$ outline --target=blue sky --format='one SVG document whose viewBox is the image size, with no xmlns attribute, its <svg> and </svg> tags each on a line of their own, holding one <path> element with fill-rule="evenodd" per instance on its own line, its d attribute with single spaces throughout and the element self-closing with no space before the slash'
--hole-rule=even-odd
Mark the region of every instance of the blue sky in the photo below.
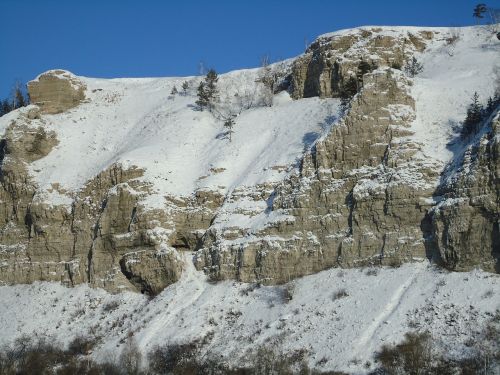
<svg viewBox="0 0 500 375">
<path fill-rule="evenodd" d="M 104 77 L 178 76 L 197 74 L 200 61 L 220 72 L 258 65 L 261 55 L 269 54 L 273 60 L 291 57 L 303 52 L 306 41 L 311 41 L 319 34 L 344 28 L 365 25 L 401 25 L 456 26 L 473 24 L 472 10 L 477 0 L 364 1 L 306 0 L 302 1 L 250 0 L 165 1 L 155 0 L 0 0 L 0 33 L 1 37 L 0 70 L 0 98 L 7 97 L 15 80 L 26 82 L 42 72 L 54 68 L 68 69 L 78 75 Z M 500 8 L 499 0 L 486 2 L 489 7 Z"/>
</svg>

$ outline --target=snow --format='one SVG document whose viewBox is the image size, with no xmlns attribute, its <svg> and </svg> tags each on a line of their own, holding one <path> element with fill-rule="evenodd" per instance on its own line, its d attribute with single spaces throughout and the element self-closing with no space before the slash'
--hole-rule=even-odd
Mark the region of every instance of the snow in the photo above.
<svg viewBox="0 0 500 375">
<path fill-rule="evenodd" d="M 417 55 L 417 59 L 423 64 L 423 72 L 414 78 L 412 93 L 415 99 L 417 116 L 411 130 L 415 131 L 415 138 L 423 147 L 424 158 L 429 158 L 445 163 L 450 161 L 454 154 L 454 148 L 448 144 L 457 137 L 457 131 L 465 117 L 467 107 L 470 103 L 474 92 L 478 92 L 481 102 L 485 104 L 488 97 L 494 96 L 495 84 L 495 71 L 500 70 L 500 44 L 496 37 L 488 29 L 481 27 L 469 27 L 465 28 L 440 28 L 441 37 L 428 44 L 427 49 L 422 53 Z M 449 44 L 444 40 L 453 34 L 458 32 L 459 38 L 455 44 Z"/>
<path fill-rule="evenodd" d="M 49 155 L 31 164 L 29 170 L 42 190 L 49 190 L 54 182 L 70 194 L 82 188 L 87 181 L 112 164 L 120 164 L 126 168 L 135 166 L 145 170 L 144 181 L 152 186 L 152 193 L 144 204 L 163 207 L 165 195 L 188 196 L 198 189 L 208 188 L 226 193 L 238 187 L 282 180 L 287 172 L 278 168 L 292 166 L 315 141 L 326 134 L 336 119 L 339 101 L 335 99 L 323 99 L 315 98 L 293 101 L 285 91 L 276 96 L 272 107 L 257 106 L 243 111 L 237 118 L 231 143 L 224 135 L 223 123 L 207 111 L 195 110 L 196 90 L 200 77 L 174 78 L 120 79 L 107 80 L 78 77 L 87 85 L 87 102 L 62 114 L 44 116 L 44 129 L 56 132 L 59 143 Z M 219 82 L 222 101 L 235 95 L 251 95 L 262 86 L 255 82 L 260 71 L 255 69 L 229 73 L 221 76 Z M 180 88 L 184 79 L 191 83 L 187 95 L 170 95 L 173 86 Z"/>
<path fill-rule="evenodd" d="M 406 264 L 398 268 L 332 269 L 295 280 L 288 285 L 266 287 L 228 281 L 210 284 L 203 273 L 194 269 L 192 262 L 187 261 L 187 268 L 179 282 L 167 288 L 158 296 L 151 300 L 142 295 L 126 292 L 116 295 L 82 285 L 69 289 L 53 283 L 37 282 L 31 285 L 0 286 L 0 330 L 0 345 L 11 343 L 22 334 L 44 336 L 62 344 L 68 344 L 75 336 L 83 334 L 105 337 L 91 355 L 98 360 L 105 360 L 120 347 L 130 331 L 144 354 L 157 345 L 187 342 L 214 335 L 205 348 L 211 355 L 222 355 L 226 360 L 243 363 L 248 351 L 266 343 L 286 352 L 305 349 L 311 366 L 318 366 L 323 370 L 341 370 L 353 373 L 367 373 L 363 366 L 368 361 L 373 362 L 373 353 L 383 345 L 400 342 L 406 332 L 417 329 L 426 330 L 439 339 L 441 349 L 452 355 L 459 355 L 467 350 L 466 342 L 500 305 L 500 277 L 477 270 L 465 273 L 451 273 L 437 269 L 425 262 Z M 285 287 L 291 291 L 292 299 L 288 302 L 284 296 Z M 118 306 L 110 312 L 105 307 L 114 301 Z M 344 290 L 348 295 L 338 299 L 334 295 Z M 316 364 L 325 356 L 328 360 L 322 365 Z M 183 253 L 187 259 L 192 253 Z"/>
<path fill-rule="evenodd" d="M 374 276 L 365 269 L 342 270 L 332 269 L 293 281 L 293 300 L 284 302 L 283 291 L 287 286 L 261 287 L 229 281 L 209 283 L 203 273 L 194 269 L 191 259 L 187 259 L 187 268 L 179 281 L 151 300 L 142 295 L 126 292 L 116 295 L 82 285 L 69 289 L 57 284 L 36 282 L 31 285 L 0 286 L 0 344 L 8 344 L 24 333 L 50 337 L 67 345 L 76 335 L 93 333 L 104 338 L 92 354 L 97 360 L 105 359 L 121 347 L 124 339 L 131 331 L 144 353 L 159 344 L 189 341 L 214 334 L 206 350 L 234 361 L 244 360 L 245 352 L 265 343 L 287 351 L 306 348 L 311 366 L 366 374 L 364 364 L 382 344 L 399 342 L 406 332 L 414 329 L 429 330 L 450 354 L 459 355 L 465 351 L 465 343 L 490 314 L 500 307 L 500 277 L 477 270 L 466 273 L 450 273 L 433 268 L 425 262 L 404 265 L 399 268 L 379 268 Z M 213 224 L 214 229 L 241 230 L 248 234 L 231 243 L 243 244 L 257 239 L 253 234 L 274 221 L 294 219 L 277 211 L 269 211 L 273 196 L 258 200 L 251 196 L 257 185 L 270 186 L 296 171 L 300 158 L 319 140 L 326 136 L 339 120 L 339 100 L 312 98 L 292 100 L 286 92 L 275 95 L 273 107 L 259 106 L 242 111 L 237 118 L 232 141 L 225 137 L 222 122 L 209 113 L 195 110 L 196 89 L 201 77 L 164 78 L 100 79 L 60 74 L 61 78 L 82 79 L 87 87 L 87 101 L 62 114 L 44 116 L 32 124 L 56 132 L 59 142 L 49 155 L 29 165 L 30 173 L 41 189 L 35 198 L 56 205 L 71 206 L 71 196 L 83 188 L 86 182 L 113 164 L 144 169 L 143 179 L 153 191 L 141 203 L 150 208 L 165 207 L 165 196 L 185 197 L 200 189 L 210 189 L 226 194 L 226 199 Z M 473 92 L 477 91 L 483 103 L 492 94 L 495 69 L 500 69 L 500 43 L 484 27 L 459 28 L 460 37 L 452 46 L 445 41 L 457 29 L 441 28 L 385 27 L 379 32 L 384 35 L 431 30 L 437 37 L 428 43 L 425 51 L 416 55 L 425 68 L 413 81 L 411 93 L 415 100 L 416 111 L 409 106 L 388 107 L 392 122 L 414 117 L 408 139 L 421 147 L 415 158 L 443 169 L 463 145 L 456 141 L 457 131 Z M 255 83 L 259 69 L 237 71 L 222 75 L 219 82 L 223 100 L 252 96 L 260 87 Z M 381 168 L 364 166 L 349 173 L 365 175 L 353 189 L 359 199 L 375 194 L 388 182 Z M 417 172 L 410 167 L 391 175 L 391 184 L 409 183 L 416 188 L 428 187 Z M 30 107 L 0 117 L 0 134 L 23 113 Z M 171 232 L 158 226 L 147 233 L 159 243 L 164 242 Z M 169 95 L 174 85 L 180 90 L 185 79 L 191 84 L 187 94 Z M 359 33 L 361 29 L 351 29 L 323 35 L 319 38 Z M 279 244 L 280 238 L 269 236 L 258 239 Z M 427 204 L 440 202 L 440 197 L 422 198 Z M 344 298 L 334 299 L 333 295 L 342 289 L 347 292 Z M 0 244 L 0 253 L 15 251 L 9 246 Z M 109 311 L 105 308 L 113 301 L 119 302 L 117 308 Z M 328 188 L 336 189 L 344 182 L 337 180 Z M 455 323 L 450 325 L 448 317 L 456 314 Z M 316 365 L 325 356 L 327 363 Z M 440 204 L 456 203 L 448 199 Z"/>
<path fill-rule="evenodd" d="M 195 110 L 196 88 L 202 77 L 97 79 L 75 76 L 69 72 L 59 71 L 61 79 L 81 79 L 87 86 L 85 103 L 62 114 L 44 116 L 42 121 L 32 122 L 55 132 L 59 142 L 49 155 L 31 164 L 30 172 L 40 187 L 37 198 L 58 205 L 69 205 L 72 196 L 97 174 L 116 163 L 126 168 L 137 166 L 145 171 L 142 179 L 152 190 L 142 203 L 148 208 L 163 208 L 166 196 L 189 196 L 199 189 L 210 189 L 225 194 L 237 189 L 281 181 L 296 168 L 302 155 L 327 134 L 339 119 L 338 100 L 313 98 L 292 100 L 285 91 L 275 96 L 273 107 L 258 106 L 245 110 L 237 117 L 232 142 L 227 139 L 222 122 L 209 113 Z M 406 105 L 389 108 L 392 121 L 415 116 L 411 129 L 415 134 L 408 138 L 422 149 L 415 157 L 435 168 L 443 168 L 455 153 L 453 142 L 473 92 L 477 90 L 483 102 L 492 94 L 495 69 L 500 69 L 500 44 L 486 27 L 451 28 L 389 27 L 367 26 L 361 28 L 343 30 L 319 36 L 321 41 L 332 37 L 360 33 L 364 30 L 377 30 L 377 35 L 395 36 L 427 30 L 435 33 L 434 39 L 425 41 L 427 46 L 424 52 L 415 55 L 425 68 L 413 81 L 411 93 L 416 103 L 416 112 Z M 220 75 L 219 84 L 222 103 L 235 101 L 235 94 L 243 101 L 251 97 L 257 98 L 263 86 L 256 81 L 261 73 L 259 69 L 247 69 Z M 0 134 L 15 118 L 20 110 L 0 118 Z M 183 81 L 190 82 L 187 94 L 169 95 L 174 85 L 180 90 Z M 458 34 L 460 38 L 450 45 L 445 39 Z M 57 183 L 64 194 L 52 191 L 52 183 Z M 281 63 L 286 69 L 292 63 L 291 59 Z M 366 42 L 361 38 L 359 48 Z"/>
<path fill-rule="evenodd" d="M 360 27 L 343 29 L 332 32 L 326 33 L 319 36 L 318 35 L 318 39 L 323 39 L 342 36 L 356 34 L 360 34 L 364 31 L 370 31 L 377 30 L 377 35 L 392 36 L 398 36 L 404 33 L 417 33 L 421 31 L 445 32 L 451 29 L 447 27 L 431 27 L 419 26 L 415 27 L 409 26 L 375 26 L 377 25 L 370 26 L 368 25 Z M 473 30 L 473 27 L 465 27 L 461 29 L 469 30 Z"/>
<path fill-rule="evenodd" d="M 407 34 L 418 34 L 422 31 L 431 31 L 435 34 L 432 40 L 424 40 L 426 47 L 422 53 L 415 52 L 415 57 L 423 66 L 423 71 L 414 78 L 411 93 L 415 100 L 416 108 L 416 118 L 412 125 L 411 130 L 416 133 L 410 138 L 422 146 L 421 160 L 432 166 L 438 165 L 441 167 L 452 159 L 455 151 L 453 143 L 456 139 L 458 130 L 465 117 L 467 107 L 474 92 L 478 92 L 481 101 L 484 105 L 488 98 L 494 95 L 496 76 L 500 70 L 500 44 L 494 33 L 487 27 L 451 27 L 366 26 L 358 28 L 342 30 L 321 35 L 317 40 L 326 42 L 331 38 L 353 35 L 362 35 L 363 31 L 376 31 L 377 35 L 397 37 Z M 361 38 L 354 47 L 362 50 L 366 42 L 366 38 Z M 408 116 L 412 112 L 402 107 L 399 115 Z M 451 44 L 446 40 L 454 36 L 459 38 Z"/>
</svg>

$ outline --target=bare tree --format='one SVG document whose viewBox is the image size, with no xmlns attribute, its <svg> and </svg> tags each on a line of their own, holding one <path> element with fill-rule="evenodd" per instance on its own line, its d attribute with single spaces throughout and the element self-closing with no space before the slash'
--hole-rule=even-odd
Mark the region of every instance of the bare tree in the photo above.
<svg viewBox="0 0 500 375">
<path fill-rule="evenodd" d="M 493 33 L 500 33 L 500 9 L 496 9 L 488 7 L 488 13 L 490 21 L 489 22 L 488 29 Z M 497 35 L 497 36 L 500 40 L 500 36 Z"/>
<path fill-rule="evenodd" d="M 261 59 L 261 68 L 259 73 L 258 82 L 262 83 L 264 87 L 262 94 L 262 100 L 265 105 L 270 107 L 273 104 L 274 90 L 276 82 L 276 78 L 272 68 L 270 64 L 270 59 L 268 55 L 264 55 Z"/>
<path fill-rule="evenodd" d="M 142 359 L 142 355 L 135 340 L 132 336 L 129 336 L 126 341 L 124 347 L 120 356 L 119 360 L 128 375 L 135 375 L 140 373 L 140 368 Z"/>
<path fill-rule="evenodd" d="M 487 9 L 486 4 L 482 3 L 476 5 L 473 11 L 473 16 L 476 20 L 476 23 L 479 24 L 480 19 L 484 18 L 484 15 L 482 14 L 486 13 Z"/>
<path fill-rule="evenodd" d="M 274 95 L 278 90 L 279 85 L 283 80 L 285 76 L 287 71 L 286 66 L 284 62 L 274 63 L 276 64 L 270 64 L 270 59 L 268 55 L 264 55 L 261 59 L 261 66 L 257 80 L 259 82 L 265 87 L 260 96 L 263 105 L 268 106 L 273 106 L 273 101 Z"/>
<path fill-rule="evenodd" d="M 199 75 L 206 75 L 207 71 L 206 67 L 204 62 L 200 60 L 198 64 L 198 71 Z"/>
</svg>

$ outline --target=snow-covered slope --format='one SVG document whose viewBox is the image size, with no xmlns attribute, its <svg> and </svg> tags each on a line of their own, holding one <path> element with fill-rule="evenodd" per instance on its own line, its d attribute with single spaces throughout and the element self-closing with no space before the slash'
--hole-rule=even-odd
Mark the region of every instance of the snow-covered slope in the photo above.
<svg viewBox="0 0 500 375">
<path fill-rule="evenodd" d="M 45 128 L 56 132 L 59 143 L 48 156 L 32 164 L 30 170 L 43 191 L 49 189 L 54 182 L 67 192 L 76 191 L 101 171 L 118 162 L 125 167 L 135 166 L 145 169 L 144 181 L 152 184 L 154 195 L 148 197 L 148 202 L 155 202 L 156 193 L 161 197 L 166 195 L 189 196 L 197 189 L 205 188 L 226 193 L 242 185 L 250 186 L 282 179 L 287 167 L 296 163 L 304 150 L 310 148 L 315 140 L 327 132 L 338 115 L 338 100 L 313 98 L 293 102 L 285 91 L 276 96 L 273 107 L 259 106 L 244 111 L 237 118 L 231 143 L 225 133 L 223 122 L 207 111 L 196 111 L 196 91 L 200 78 L 186 78 L 130 79 L 115 79 L 111 80 L 82 78 L 87 87 L 87 102 L 62 114 L 46 116 Z M 232 100 L 235 94 L 259 97 L 255 81 L 258 77 L 259 70 L 246 70 L 223 75 L 218 84 L 222 102 Z M 187 94 L 170 95 L 174 85 L 180 92 L 183 81 L 191 83 Z"/>
<path fill-rule="evenodd" d="M 424 157 L 434 159 L 446 163 L 452 159 L 454 150 L 448 143 L 457 137 L 461 124 L 465 118 L 467 106 L 471 103 L 474 92 L 478 92 L 481 104 L 486 105 L 487 99 L 495 95 L 495 83 L 500 73 L 500 48 L 495 35 L 483 28 L 467 27 L 469 28 L 438 28 L 442 35 L 427 46 L 424 52 L 417 55 L 423 66 L 423 72 L 414 78 L 415 83 L 412 93 L 416 100 L 416 109 L 417 117 L 412 128 L 415 132 L 415 139 L 422 144 Z M 446 41 L 455 38 L 453 42 Z"/>
<path fill-rule="evenodd" d="M 458 130 L 475 91 L 483 104 L 493 94 L 500 69 L 500 43 L 490 31 L 482 27 L 459 28 L 366 27 L 322 35 L 314 50 L 275 66 L 292 82 L 303 82 L 304 90 L 297 95 L 292 86 L 275 93 L 272 106 L 263 105 L 262 69 L 235 71 L 219 76 L 220 106 L 238 114 L 230 142 L 221 116 L 196 108 L 196 91 L 202 77 L 124 79 L 98 79 L 53 73 L 85 85 L 85 101 L 59 114 L 47 114 L 31 105 L 0 118 L 2 173 L 6 183 L 0 187 L 0 218 L 5 221 L 0 233 L 0 283 L 35 283 L 0 287 L 0 344 L 10 344 L 22 334 L 35 334 L 65 345 L 79 334 L 95 336 L 99 343 L 91 355 L 99 361 L 119 353 L 126 338 L 132 335 L 145 355 L 156 345 L 190 342 L 206 338 L 203 351 L 240 365 L 245 362 L 245 353 L 267 344 L 288 353 L 305 348 L 308 364 L 319 369 L 366 373 L 373 368 L 373 355 L 383 344 L 399 342 L 407 331 L 430 331 L 441 350 L 458 357 L 470 353 L 469 343 L 481 340 L 480 328 L 499 308 L 500 278 L 477 269 L 466 273 L 447 273 L 421 260 L 439 253 L 431 242 L 444 225 L 430 219 L 430 211 L 440 198 L 435 191 L 442 182 L 444 169 L 472 144 L 494 142 L 491 120 L 475 139 L 459 139 Z M 467 269 L 486 264 L 493 270 L 498 222 L 498 205 L 480 185 L 489 214 L 474 205 L 463 218 L 459 209 L 450 213 L 451 221 L 457 217 L 455 236 L 462 238 L 464 223 L 481 223 L 472 215 L 484 216 L 476 243 L 458 255 L 472 260 Z M 331 53 L 338 53 L 338 72 L 356 77 L 359 61 L 377 62 L 358 84 L 361 88 L 348 109 L 342 108 L 332 82 L 342 76 L 328 71 Z M 396 268 L 380 267 L 323 270 L 335 265 L 390 264 L 390 259 L 419 261 Z M 414 55 L 423 65 L 423 72 L 412 78 L 393 59 L 399 56 L 405 62 Z M 116 164 L 121 174 L 138 167 L 144 174 L 120 179 L 100 175 Z M 111 290 L 136 290 L 158 295 L 153 298 L 126 291 L 116 296 L 86 283 Z M 320 74 L 316 69 L 320 54 L 325 60 Z M 73 288 L 38 280 L 60 280 Z M 481 168 L 490 174 L 487 154 Z M 489 131 L 493 140 L 478 139 Z M 259 281 L 253 284 L 221 279 Z M 185 93 L 180 87 L 185 81 L 189 87 Z M 318 89 L 315 98 L 305 94 Z M 39 158 L 25 156 L 40 151 Z"/>
<path fill-rule="evenodd" d="M 114 295 L 82 285 L 71 289 L 48 283 L 0 288 L 0 328 L 0 346 L 24 334 L 46 337 L 64 346 L 80 335 L 98 337 L 99 343 L 91 356 L 99 360 L 107 360 L 122 348 L 130 331 L 144 355 L 158 346 L 187 343 L 210 337 L 202 351 L 216 358 L 220 357 L 234 365 L 244 365 L 249 353 L 263 346 L 271 346 L 275 351 L 287 353 L 304 349 L 309 366 L 324 370 L 342 370 L 351 373 L 365 373 L 376 366 L 372 355 L 384 345 L 397 343 L 410 331 L 430 332 L 439 345 L 436 349 L 456 359 L 470 354 L 481 339 L 481 328 L 500 307 L 500 280 L 498 276 L 478 271 L 466 273 L 447 273 L 421 263 L 394 268 L 342 270 L 334 269 L 301 279 L 281 287 L 268 287 L 227 281 L 216 284 L 208 283 L 203 273 L 190 268 L 179 282 L 169 287 L 152 300 L 134 293 Z"/>
<path fill-rule="evenodd" d="M 228 141 L 222 123 L 209 113 L 194 110 L 199 77 L 170 78 L 118 79 L 107 80 L 80 77 L 87 86 L 87 102 L 65 113 L 45 117 L 47 130 L 56 131 L 59 144 L 48 156 L 32 164 L 30 170 L 43 191 L 56 183 L 69 192 L 82 188 L 85 183 L 113 163 L 122 163 L 125 167 L 133 165 L 146 169 L 145 181 L 152 183 L 157 194 L 189 195 L 198 188 L 208 188 L 226 192 L 243 185 L 248 186 L 283 179 L 285 170 L 301 157 L 302 152 L 328 131 L 338 118 L 338 100 L 312 98 L 292 101 L 285 91 L 276 96 L 273 107 L 259 107 L 244 111 L 237 119 L 232 143 Z M 436 33 L 437 37 L 427 42 L 425 52 L 415 54 L 424 67 L 424 71 L 415 78 L 413 93 L 416 100 L 415 140 L 423 145 L 424 158 L 436 159 L 444 163 L 450 160 L 452 153 L 447 147 L 464 115 L 473 93 L 477 91 L 483 104 L 494 92 L 495 72 L 500 69 L 498 44 L 492 43 L 496 37 L 482 28 L 424 28 Z M 260 88 L 255 83 L 260 73 L 259 69 L 232 72 L 221 76 L 219 87 L 222 102 L 233 100 L 234 95 L 258 97 Z M 404 32 L 417 32 L 423 28 L 389 27 L 382 30 L 379 36 L 395 36 Z M 348 35 L 371 27 L 349 29 L 323 35 L 319 38 Z M 175 85 L 180 92 L 183 81 L 189 81 L 190 87 L 186 95 L 169 93 Z M 0 119 L 0 129 L 4 129 L 9 122 L 8 117 Z M 451 44 L 444 40 L 456 34 L 458 39 Z"/>
</svg>

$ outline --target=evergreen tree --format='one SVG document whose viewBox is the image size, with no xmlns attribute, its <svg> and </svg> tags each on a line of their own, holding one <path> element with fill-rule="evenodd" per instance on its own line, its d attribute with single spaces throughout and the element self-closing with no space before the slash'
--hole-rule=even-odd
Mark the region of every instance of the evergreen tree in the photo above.
<svg viewBox="0 0 500 375">
<path fill-rule="evenodd" d="M 171 95 L 175 95 L 179 92 L 178 91 L 175 85 L 174 86 L 171 91 Z"/>
<path fill-rule="evenodd" d="M 27 105 L 25 97 L 21 89 L 21 86 L 18 84 L 15 89 L 14 98 L 14 105 L 16 109 L 19 108 L 23 107 Z"/>
<path fill-rule="evenodd" d="M 227 132 L 227 133 L 229 136 L 229 140 L 231 143 L 232 139 L 232 133 L 234 133 L 233 128 L 235 124 L 234 116 L 230 116 L 230 117 L 226 119 L 224 123 L 224 127 L 228 129 Z"/>
<path fill-rule="evenodd" d="M 414 77 L 420 73 L 421 71 L 422 73 L 423 68 L 422 64 L 418 62 L 418 60 L 414 57 L 412 57 L 412 59 L 405 67 L 405 71 L 409 77 Z"/>
<path fill-rule="evenodd" d="M 214 69 L 210 69 L 207 74 L 204 80 L 198 87 L 198 94 L 197 92 L 198 99 L 196 103 L 201 110 L 208 108 L 211 113 L 215 105 L 219 98 L 219 94 L 217 86 L 218 79 L 218 75 Z"/>
<path fill-rule="evenodd" d="M 476 5 L 473 11 L 473 16 L 476 20 L 477 23 L 479 23 L 480 19 L 484 18 L 483 14 L 487 11 L 487 9 L 486 4 L 482 3 Z"/>
<path fill-rule="evenodd" d="M 357 73 L 357 78 L 360 85 L 364 84 L 363 83 L 363 78 L 364 74 L 371 72 L 373 70 L 371 64 L 364 60 L 362 60 L 358 66 Z"/>
<path fill-rule="evenodd" d="M 214 103 L 218 101 L 219 96 L 218 87 L 217 89 L 218 76 L 215 70 L 214 69 L 210 69 L 207 74 L 205 78 L 206 86 L 205 84 L 208 101 L 208 107 L 211 112 L 213 109 Z"/>
<path fill-rule="evenodd" d="M 197 98 L 196 104 L 200 110 L 204 110 L 208 105 L 209 103 L 209 99 L 205 86 L 205 82 L 203 81 L 199 84 L 198 88 L 197 93 L 198 100 Z"/>
<path fill-rule="evenodd" d="M 4 99 L 6 100 L 0 101 L 0 116 L 2 116 L 8 113 L 13 110 L 13 109 L 8 99 Z"/>
<path fill-rule="evenodd" d="M 8 99 L 5 99 L 3 103 L 3 107 L 5 115 L 7 113 L 8 113 L 14 109 Z"/>
<path fill-rule="evenodd" d="M 182 84 L 182 86 L 183 94 L 186 95 L 187 93 L 188 88 L 189 90 L 189 83 L 188 81 L 184 81 Z"/>
<path fill-rule="evenodd" d="M 467 136 L 476 132 L 477 132 L 479 125 L 482 120 L 483 108 L 479 101 L 479 96 L 477 92 L 475 92 L 472 98 L 472 102 L 469 106 L 467 110 L 467 114 L 464 123 L 462 131 L 462 135 Z"/>
<path fill-rule="evenodd" d="M 493 111 L 495 107 L 494 103 L 494 99 L 491 97 L 489 97 L 487 102 L 486 111 L 487 115 L 491 114 Z"/>
</svg>

